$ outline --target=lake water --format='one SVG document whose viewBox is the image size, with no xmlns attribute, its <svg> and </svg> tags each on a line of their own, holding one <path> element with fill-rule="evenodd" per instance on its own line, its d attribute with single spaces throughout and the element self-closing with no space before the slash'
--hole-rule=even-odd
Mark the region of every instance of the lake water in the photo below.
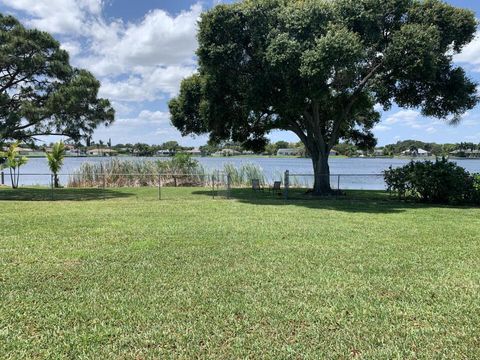
<svg viewBox="0 0 480 360">
<path fill-rule="evenodd" d="M 375 158 L 331 158 L 330 162 L 332 187 L 337 187 L 339 183 L 342 189 L 384 189 L 385 187 L 381 173 L 391 166 L 398 167 L 407 164 L 409 159 Z M 268 181 L 281 180 L 285 171 L 289 170 L 290 174 L 312 174 L 313 170 L 311 160 L 302 158 L 260 158 L 224 157 L 198 157 L 197 160 L 209 171 L 222 170 L 227 163 L 239 166 L 250 163 L 259 165 L 263 170 Z M 26 165 L 21 168 L 20 184 L 25 186 L 32 185 L 47 185 L 51 182 L 46 158 L 31 158 Z M 83 162 L 97 163 L 109 161 L 109 158 L 95 158 L 74 157 L 66 159 L 61 173 L 65 174 L 70 173 L 78 169 Z M 480 159 L 476 160 L 453 160 L 459 165 L 473 173 L 480 173 Z M 297 176 L 293 175 L 290 180 L 293 184 L 311 185 L 313 181 L 313 176 Z M 124 157 L 125 160 L 162 160 L 162 158 L 132 158 Z M 8 170 L 5 170 L 5 184 L 10 185 Z M 68 176 L 62 176 L 61 180 L 64 184 Z M 337 175 L 341 175 L 339 180 Z"/>
</svg>

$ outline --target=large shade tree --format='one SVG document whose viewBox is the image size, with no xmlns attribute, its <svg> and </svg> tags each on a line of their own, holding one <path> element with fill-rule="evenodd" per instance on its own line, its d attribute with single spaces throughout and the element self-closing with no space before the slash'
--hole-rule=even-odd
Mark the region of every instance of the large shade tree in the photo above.
<svg viewBox="0 0 480 360">
<path fill-rule="evenodd" d="M 29 141 L 39 135 L 64 135 L 76 140 L 90 135 L 99 124 L 110 124 L 114 119 L 114 110 L 107 99 L 98 98 L 99 83 L 92 74 L 85 70 L 73 68 L 69 63 L 68 53 L 60 48 L 60 44 L 47 33 L 33 29 L 27 29 L 12 16 L 4 16 L 0 14 L 0 143 L 7 140 Z"/>
<path fill-rule="evenodd" d="M 395 103 L 401 107 L 420 108 L 424 115 L 440 118 L 453 123 L 458 121 L 463 113 L 477 104 L 476 85 L 466 75 L 464 70 L 452 64 L 452 57 L 473 39 L 477 24 L 472 11 L 457 8 L 437 0 L 247 0 L 234 4 L 217 6 L 202 15 L 199 25 L 198 72 L 182 82 L 179 95 L 169 103 L 172 122 L 183 134 L 209 134 L 213 141 L 228 139 L 241 142 L 253 149 L 262 148 L 266 143 L 266 134 L 275 129 L 293 131 L 305 145 L 312 159 L 315 176 L 314 192 L 319 193 L 330 192 L 328 156 L 331 149 L 341 140 L 350 141 L 361 147 L 372 147 L 377 143 L 371 131 L 380 118 L 375 105 L 388 109 Z"/>
</svg>

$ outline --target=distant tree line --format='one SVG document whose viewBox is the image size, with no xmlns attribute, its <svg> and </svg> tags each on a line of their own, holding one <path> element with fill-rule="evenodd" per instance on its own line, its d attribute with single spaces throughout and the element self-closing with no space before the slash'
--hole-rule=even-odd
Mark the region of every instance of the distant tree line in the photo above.
<svg viewBox="0 0 480 360">
<path fill-rule="evenodd" d="M 107 141 L 99 140 L 96 142 L 91 140 L 88 145 L 77 142 L 70 141 L 66 141 L 65 145 L 73 147 L 83 153 L 87 153 L 90 149 L 110 149 L 115 150 L 117 154 L 123 155 L 142 156 L 146 157 L 161 154 L 172 154 L 184 152 L 195 149 L 194 147 L 181 145 L 176 141 L 167 141 L 159 145 L 154 144 L 138 143 L 133 144 L 129 143 L 112 145 L 111 138 Z M 407 151 L 411 151 L 421 149 L 426 150 L 434 156 L 447 156 L 455 151 L 457 156 L 461 157 L 464 150 L 466 155 L 470 151 L 480 151 L 480 144 L 468 142 L 439 144 L 414 140 L 403 140 L 394 144 L 390 144 L 377 148 L 377 152 L 381 151 L 384 156 L 398 156 Z M 297 156 L 304 157 L 310 157 L 302 142 L 296 142 L 278 141 L 276 142 L 268 142 L 263 151 L 251 152 L 248 153 L 259 155 L 275 156 L 280 149 L 298 149 Z M 202 156 L 209 156 L 227 149 L 244 154 L 249 151 L 239 142 L 222 142 L 215 144 L 210 142 L 197 148 Z M 332 149 L 340 155 L 351 157 L 373 154 L 374 148 L 367 151 L 362 150 L 353 144 L 348 142 L 338 144 Z M 37 144 L 19 144 L 22 148 L 27 147 L 34 150 L 48 152 L 48 150 L 53 148 L 54 144 Z"/>
<path fill-rule="evenodd" d="M 117 151 L 120 154 L 142 156 L 153 156 L 160 152 L 167 152 L 173 154 L 178 152 L 187 151 L 193 149 L 193 147 L 184 147 L 179 145 L 177 141 L 168 141 L 158 145 L 150 145 L 145 143 L 125 144 L 117 144 L 111 147 L 112 149 Z"/>
<path fill-rule="evenodd" d="M 471 142 L 453 143 L 437 144 L 439 143 L 424 142 L 416 140 L 403 140 L 393 144 L 389 144 L 376 149 L 382 151 L 384 156 L 398 156 L 407 151 L 414 151 L 420 149 L 426 150 L 434 156 L 447 156 L 458 149 L 457 156 L 462 156 L 462 151 L 473 151 L 480 150 L 480 144 L 476 144 Z M 355 156 L 363 153 L 366 155 L 373 152 L 373 149 L 365 153 L 361 151 L 354 145 L 350 143 L 340 143 L 333 148 L 341 155 L 350 156 Z"/>
<path fill-rule="evenodd" d="M 383 147 L 383 151 L 384 155 L 389 156 L 401 155 L 405 151 L 409 151 L 421 149 L 425 150 L 436 156 L 448 156 L 452 152 L 459 150 L 480 150 L 480 144 L 470 143 L 472 142 L 453 143 L 439 144 L 435 143 L 431 143 L 413 140 L 407 140 L 403 141 L 399 141 L 395 144 L 390 144 Z"/>
</svg>

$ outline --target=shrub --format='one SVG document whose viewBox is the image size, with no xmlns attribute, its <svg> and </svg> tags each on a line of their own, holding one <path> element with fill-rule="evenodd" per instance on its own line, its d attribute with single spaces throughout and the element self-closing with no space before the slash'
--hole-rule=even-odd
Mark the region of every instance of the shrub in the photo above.
<svg viewBox="0 0 480 360">
<path fill-rule="evenodd" d="M 400 198 L 407 199 L 407 198 L 423 202 L 441 203 L 445 204 L 452 203 L 458 204 L 465 203 L 479 202 L 480 195 L 480 180 L 455 163 L 444 159 L 433 161 L 413 161 L 403 167 L 397 168 L 391 168 L 384 172 L 384 176 L 388 191 L 397 193 Z"/>
<path fill-rule="evenodd" d="M 476 204 L 480 204 L 480 175 L 478 172 L 476 175 L 475 173 L 473 177 L 474 189 L 474 199 L 473 199 Z"/>
</svg>

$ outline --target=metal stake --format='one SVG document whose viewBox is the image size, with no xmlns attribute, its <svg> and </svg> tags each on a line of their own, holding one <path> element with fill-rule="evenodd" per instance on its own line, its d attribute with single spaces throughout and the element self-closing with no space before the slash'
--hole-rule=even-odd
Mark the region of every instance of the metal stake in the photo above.
<svg viewBox="0 0 480 360">
<path fill-rule="evenodd" d="M 215 198 L 215 176 L 216 175 L 212 174 L 212 196 L 214 200 Z"/>
<path fill-rule="evenodd" d="M 338 175 L 337 186 L 337 198 L 340 194 L 340 177 L 342 176 Z"/>
<path fill-rule="evenodd" d="M 288 200 L 289 192 L 289 170 L 287 170 L 285 171 L 284 180 L 284 194 L 285 200 Z"/>
<path fill-rule="evenodd" d="M 227 174 L 227 199 L 230 199 L 231 197 L 231 174 Z"/>
<path fill-rule="evenodd" d="M 158 200 L 161 200 L 161 174 L 159 174 L 158 177 Z"/>
</svg>

